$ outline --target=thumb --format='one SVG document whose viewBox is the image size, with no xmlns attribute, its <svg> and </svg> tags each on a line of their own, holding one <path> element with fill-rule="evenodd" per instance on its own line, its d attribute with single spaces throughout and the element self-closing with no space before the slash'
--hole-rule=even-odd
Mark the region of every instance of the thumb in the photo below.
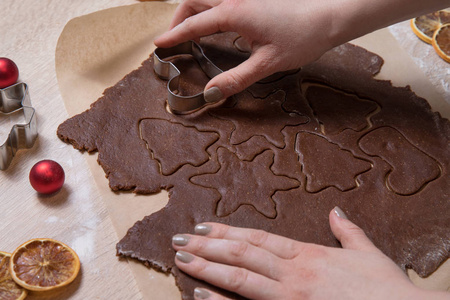
<svg viewBox="0 0 450 300">
<path fill-rule="evenodd" d="M 272 74 L 273 72 L 272 68 L 273 64 L 269 62 L 268 54 L 263 51 L 258 51 L 253 53 L 248 59 L 237 66 L 216 76 L 209 81 L 205 88 L 204 97 L 207 102 L 216 102 L 222 99 L 229 97 L 242 91 L 254 83 Z"/>
<path fill-rule="evenodd" d="M 343 211 L 337 206 L 329 213 L 329 220 L 331 229 L 336 238 L 339 240 L 343 248 L 346 249 L 358 250 L 372 252 L 381 252 L 370 240 L 366 235 L 362 229 L 347 219 L 347 217 Z"/>
</svg>

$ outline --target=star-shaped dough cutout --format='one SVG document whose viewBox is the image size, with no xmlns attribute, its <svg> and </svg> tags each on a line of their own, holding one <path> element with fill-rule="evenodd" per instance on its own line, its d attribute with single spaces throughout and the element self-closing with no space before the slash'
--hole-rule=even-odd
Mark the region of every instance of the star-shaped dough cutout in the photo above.
<svg viewBox="0 0 450 300">
<path fill-rule="evenodd" d="M 217 217 L 223 217 L 231 214 L 237 210 L 241 205 L 248 205 L 252 206 L 260 213 L 269 218 L 274 218 L 277 216 L 276 205 L 271 197 L 278 191 L 284 191 L 296 188 L 301 184 L 297 181 L 286 176 L 279 176 L 274 174 L 270 168 L 274 160 L 274 153 L 268 150 L 255 157 L 252 161 L 245 161 L 239 160 L 237 156 L 223 147 L 218 150 L 218 157 L 220 168 L 217 173 L 193 176 L 190 180 L 193 183 L 204 187 L 216 189 L 221 197 L 217 204 L 216 213 Z"/>
</svg>

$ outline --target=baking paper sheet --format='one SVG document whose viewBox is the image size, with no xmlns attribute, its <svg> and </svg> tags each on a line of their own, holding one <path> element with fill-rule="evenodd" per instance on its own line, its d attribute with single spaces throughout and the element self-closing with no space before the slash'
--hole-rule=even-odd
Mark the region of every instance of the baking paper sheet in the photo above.
<svg viewBox="0 0 450 300">
<path fill-rule="evenodd" d="M 59 87 L 67 110 L 70 116 L 80 113 L 89 108 L 90 104 L 100 97 L 104 89 L 113 85 L 131 71 L 139 67 L 142 61 L 146 59 L 154 49 L 153 39 L 167 29 L 176 5 L 159 2 L 148 2 L 133 5 L 109 9 L 73 19 L 66 26 L 60 36 L 56 51 L 56 70 Z M 432 108 L 448 118 L 450 114 L 450 104 L 442 100 L 422 72 L 399 46 L 388 30 L 384 29 L 354 41 L 359 45 L 382 56 L 386 61 L 378 78 L 392 80 L 393 84 L 399 86 L 410 85 L 417 94 L 429 100 Z M 96 161 L 97 154 L 85 154 L 86 158 L 119 237 L 125 236 L 126 232 L 135 222 L 165 206 L 169 198 L 166 192 L 155 195 L 136 195 L 132 193 L 115 193 L 110 190 L 103 171 Z M 143 297 L 147 299 L 180 299 L 180 294 L 172 277 L 164 275 L 149 269 L 137 262 L 129 261 Z M 448 261 L 427 279 L 420 278 L 413 272 L 409 272 L 410 277 L 419 286 L 432 289 L 450 290 L 450 262 Z M 128 263 L 118 260 L 111 263 Z"/>
</svg>

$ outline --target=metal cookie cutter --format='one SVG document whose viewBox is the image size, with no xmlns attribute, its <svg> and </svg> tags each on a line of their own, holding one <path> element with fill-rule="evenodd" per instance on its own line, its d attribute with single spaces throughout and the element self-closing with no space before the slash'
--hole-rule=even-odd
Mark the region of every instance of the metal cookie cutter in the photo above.
<svg viewBox="0 0 450 300">
<path fill-rule="evenodd" d="M 0 170 L 6 170 L 9 166 L 13 158 L 19 149 L 31 148 L 33 146 L 37 136 L 37 130 L 35 114 L 35 109 L 31 107 L 31 103 L 28 91 L 28 86 L 24 83 L 18 83 L 4 89 L 0 89 L 0 112 L 6 115 L 11 114 L 22 109 L 25 119 L 25 123 L 13 125 L 8 137 L 4 143 L 0 145 Z"/>
<path fill-rule="evenodd" d="M 165 80 L 169 80 L 167 85 L 168 91 L 168 104 L 173 113 L 180 114 L 184 114 L 192 112 L 202 107 L 208 103 L 204 98 L 203 92 L 190 96 L 186 96 L 178 95 L 176 91 L 178 90 L 180 72 L 174 64 L 164 59 L 177 55 L 184 54 L 189 54 L 194 57 L 208 77 L 212 78 L 223 72 L 223 71 L 211 62 L 205 55 L 200 45 L 193 41 L 189 41 L 173 47 L 167 48 L 157 48 L 154 52 L 154 70 L 159 77 Z"/>
</svg>

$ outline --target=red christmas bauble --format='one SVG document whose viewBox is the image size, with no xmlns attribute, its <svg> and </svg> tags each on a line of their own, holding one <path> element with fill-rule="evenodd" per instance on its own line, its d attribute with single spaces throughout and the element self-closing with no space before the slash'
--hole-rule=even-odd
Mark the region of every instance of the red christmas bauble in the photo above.
<svg viewBox="0 0 450 300">
<path fill-rule="evenodd" d="M 30 171 L 29 178 L 31 184 L 34 189 L 38 192 L 44 194 L 51 194 L 55 193 L 61 189 L 64 183 L 65 179 L 65 174 L 63 168 L 56 162 L 52 160 L 42 160 L 34 165 Z"/>
<path fill-rule="evenodd" d="M 9 59 L 4 57 L 0 57 L 0 88 L 5 88 L 12 85 L 17 82 L 19 75 L 19 71 L 17 66 L 13 61 Z"/>
</svg>

